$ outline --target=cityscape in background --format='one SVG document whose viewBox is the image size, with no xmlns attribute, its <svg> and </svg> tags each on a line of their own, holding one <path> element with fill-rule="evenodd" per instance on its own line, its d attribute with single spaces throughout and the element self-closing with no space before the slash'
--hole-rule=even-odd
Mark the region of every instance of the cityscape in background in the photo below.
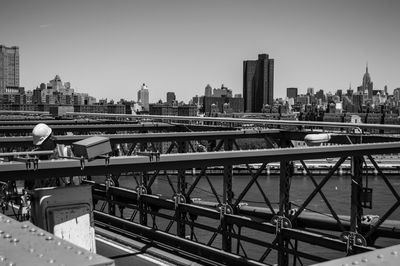
<svg viewBox="0 0 400 266">
<path fill-rule="evenodd" d="M 399 114 L 400 88 L 394 88 L 393 94 L 389 94 L 387 86 L 375 89 L 367 63 L 365 67 L 365 73 L 360 75 L 360 82 L 355 87 L 350 83 L 348 88 L 340 88 L 333 92 L 328 92 L 318 88 L 307 88 L 305 93 L 300 93 L 297 87 L 286 88 L 286 97 L 274 99 L 274 59 L 267 54 L 259 54 L 256 60 L 243 60 L 243 84 L 242 93 L 233 94 L 232 90 L 223 84 L 216 89 L 208 83 L 204 89 L 204 95 L 194 95 L 191 101 L 185 103 L 177 99 L 174 91 L 167 92 L 165 97 L 154 103 L 149 102 L 149 93 L 158 93 L 149 89 L 145 83 L 138 87 L 136 100 L 129 96 L 118 100 L 110 99 L 97 99 L 93 96 L 81 91 L 76 91 L 70 81 L 63 82 L 60 73 L 48 81 L 39 81 L 36 88 L 24 88 L 20 83 L 20 61 L 19 46 L 7 47 L 0 44 L 0 109 L 11 111 L 46 111 L 57 117 L 62 117 L 68 112 L 75 112 L 125 114 L 142 114 L 159 115 L 192 116 L 231 117 L 252 117 L 274 119 L 290 119 L 310 121 L 323 121 L 350 122 L 350 114 L 358 114 L 364 123 L 381 123 L 400 124 Z"/>
</svg>

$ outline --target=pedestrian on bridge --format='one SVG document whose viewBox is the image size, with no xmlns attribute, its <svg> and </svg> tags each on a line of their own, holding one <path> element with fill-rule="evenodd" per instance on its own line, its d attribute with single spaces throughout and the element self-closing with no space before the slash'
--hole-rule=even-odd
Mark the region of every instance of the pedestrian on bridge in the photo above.
<svg viewBox="0 0 400 266">
<path fill-rule="evenodd" d="M 45 160 L 58 159 L 68 157 L 73 157 L 72 151 L 70 147 L 62 144 L 58 144 L 53 134 L 53 130 L 45 123 L 39 123 L 33 128 L 32 132 L 33 140 L 33 144 L 37 147 L 33 150 L 38 151 L 53 150 L 53 153 L 49 155 L 44 155 L 39 157 L 40 160 Z M 35 182 L 35 187 L 63 186 L 67 185 L 76 184 L 80 184 L 80 177 L 69 177 L 60 179 L 54 178 L 48 178 L 44 179 L 39 182 Z"/>
</svg>

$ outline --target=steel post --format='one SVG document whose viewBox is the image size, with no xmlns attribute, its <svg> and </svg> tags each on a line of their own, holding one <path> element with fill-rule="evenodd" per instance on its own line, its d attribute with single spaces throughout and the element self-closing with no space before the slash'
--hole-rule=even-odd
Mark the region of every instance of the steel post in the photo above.
<svg viewBox="0 0 400 266">
<path fill-rule="evenodd" d="M 352 157 L 351 174 L 351 206 L 350 229 L 351 232 L 358 233 L 361 227 L 361 218 L 363 211 L 361 204 L 361 200 L 362 182 L 363 162 L 362 157 L 356 156 Z"/>
<path fill-rule="evenodd" d="M 232 225 L 226 223 L 224 216 L 227 213 L 229 213 L 228 210 L 232 210 L 232 202 L 234 196 L 232 186 L 232 178 L 233 168 L 231 164 L 225 164 L 224 167 L 223 193 L 223 203 L 224 207 L 221 211 L 223 212 L 221 222 L 223 232 L 222 237 L 222 247 L 224 251 L 231 252 L 232 250 L 232 239 L 231 234 L 233 230 Z M 232 139 L 224 139 L 224 150 L 232 150 L 233 146 L 233 142 Z"/>
<path fill-rule="evenodd" d="M 177 201 L 176 208 L 177 230 L 177 235 L 184 238 L 186 235 L 185 221 L 186 217 L 186 212 L 182 211 L 180 207 L 181 199 L 186 199 L 186 186 L 185 172 L 185 168 L 180 168 L 179 170 L 178 168 L 177 186 L 176 203 Z M 180 141 L 182 142 L 178 142 L 178 152 L 181 153 L 186 153 L 187 149 L 186 142 Z M 183 202 L 184 204 L 186 200 Z"/>
</svg>

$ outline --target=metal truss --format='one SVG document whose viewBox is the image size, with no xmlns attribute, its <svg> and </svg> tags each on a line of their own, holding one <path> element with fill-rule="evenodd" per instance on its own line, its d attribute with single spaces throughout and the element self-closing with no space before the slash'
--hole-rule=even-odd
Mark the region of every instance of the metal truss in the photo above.
<svg viewBox="0 0 400 266">
<path fill-rule="evenodd" d="M 105 184 L 93 184 L 93 197 L 98 202 L 95 217 L 99 224 L 159 241 L 164 245 L 172 245 L 184 250 L 212 257 L 231 265 L 256 265 L 270 258 L 271 251 L 277 252 L 277 260 L 282 265 L 288 265 L 291 260 L 301 263 L 305 259 L 319 262 L 328 259 L 301 250 L 297 243 L 307 243 L 350 254 L 368 251 L 373 249 L 364 245 L 360 236 L 367 238 L 375 238 L 386 232 L 381 226 L 400 204 L 400 198 L 371 155 L 379 154 L 398 153 L 400 149 L 400 142 L 300 148 L 286 148 L 245 151 L 231 151 L 188 153 L 181 141 L 175 141 L 179 154 L 162 154 L 159 159 L 151 161 L 148 156 L 124 156 L 99 159 L 84 163 L 83 168 L 80 161 L 70 159 L 38 161 L 35 169 L 27 168 L 25 163 L 12 161 L 0 163 L 0 181 L 24 180 L 73 176 L 106 176 Z M 360 194 L 363 156 L 367 156 L 379 171 L 397 201 L 378 222 L 365 231 L 366 226 L 361 223 Z M 350 222 L 344 223 L 322 192 L 323 187 L 348 157 L 354 158 L 352 178 L 357 185 L 353 187 L 350 202 L 352 209 Z M 332 214 L 333 223 L 340 232 L 347 232 L 343 241 L 332 235 L 314 232 L 304 229 L 310 227 L 318 228 L 315 223 L 307 224 L 307 217 L 303 212 L 317 194 L 321 195 Z M 292 167 L 290 161 L 301 161 L 315 187 L 298 209 L 293 211 L 289 202 Z M 279 191 L 279 209 L 275 209 L 269 198 L 268 188 L 263 187 L 257 180 L 269 162 L 280 162 L 281 168 Z M 233 192 L 232 165 L 262 163 L 261 167 L 255 172 L 247 165 L 251 177 L 249 182 L 236 198 Z M 317 158 L 340 158 L 326 176 L 318 183 L 304 161 Z M 270 215 L 258 215 L 241 206 L 241 202 L 255 184 Z M 192 196 L 201 179 L 206 179 L 215 198 L 215 203 L 206 203 L 196 202 Z M 171 190 L 171 194 L 159 196 L 152 193 L 152 186 L 160 173 L 165 173 Z M 223 191 L 218 191 L 206 172 L 213 166 L 222 166 Z M 118 188 L 118 177 L 122 174 L 131 174 L 138 186 L 130 188 Z M 259 257 L 251 257 L 246 249 L 247 242 L 267 250 Z M 189 187 L 185 176 L 187 169 L 201 169 Z M 247 236 L 245 230 L 251 230 L 272 236 L 271 241 L 261 238 Z M 228 150 L 235 146 L 234 142 L 225 139 L 222 145 Z M 200 240 L 197 230 L 207 231 L 209 238 Z M 167 226 L 162 230 L 159 219 L 167 220 Z M 123 216 L 126 209 L 132 209 L 130 217 Z M 210 224 L 199 221 L 199 217 L 212 221 Z M 324 225 L 328 227 L 331 222 L 327 221 Z M 280 143 L 281 147 L 289 144 Z"/>
</svg>

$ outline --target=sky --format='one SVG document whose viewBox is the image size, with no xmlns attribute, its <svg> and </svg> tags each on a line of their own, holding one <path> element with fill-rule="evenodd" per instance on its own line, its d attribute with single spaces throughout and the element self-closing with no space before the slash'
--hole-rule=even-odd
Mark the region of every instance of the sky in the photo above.
<svg viewBox="0 0 400 266">
<path fill-rule="evenodd" d="M 305 93 L 308 87 L 334 92 L 338 89 L 347 90 L 351 84 L 353 89 L 361 85 L 367 62 L 374 89 L 382 89 L 387 84 L 389 93 L 400 86 L 400 1 L 396 0 L 245 0 L 67 0 L 0 0 L 0 44 L 8 46 L 18 46 L 20 50 L 20 85 L 31 90 L 59 75 L 63 82 L 69 82 L 77 92 L 85 92 L 97 98 L 137 100 L 137 92 L 144 82 L 149 88 L 150 102 L 165 101 L 167 91 L 174 91 L 178 100 L 186 102 L 196 95 L 204 95 L 204 89 L 208 83 L 214 88 L 220 88 L 222 83 L 236 94 L 242 93 L 243 81 L 243 60 L 257 60 L 258 54 L 265 53 L 275 60 L 274 81 L 274 98 L 286 97 L 286 87 L 299 87 L 299 93 Z"/>
</svg>

